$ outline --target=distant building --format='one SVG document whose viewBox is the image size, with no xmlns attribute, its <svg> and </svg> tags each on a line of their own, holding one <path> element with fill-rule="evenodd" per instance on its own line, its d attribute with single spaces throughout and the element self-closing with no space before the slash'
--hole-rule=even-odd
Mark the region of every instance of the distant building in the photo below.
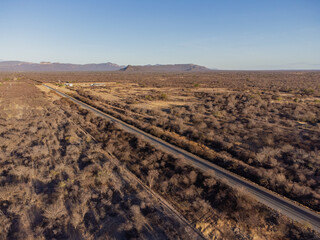
<svg viewBox="0 0 320 240">
<path fill-rule="evenodd" d="M 63 85 L 70 87 L 74 86 L 73 85 L 72 83 L 66 83 Z"/>
<path fill-rule="evenodd" d="M 89 85 L 92 87 L 96 87 L 105 86 L 105 84 L 103 83 L 94 83 Z"/>
</svg>

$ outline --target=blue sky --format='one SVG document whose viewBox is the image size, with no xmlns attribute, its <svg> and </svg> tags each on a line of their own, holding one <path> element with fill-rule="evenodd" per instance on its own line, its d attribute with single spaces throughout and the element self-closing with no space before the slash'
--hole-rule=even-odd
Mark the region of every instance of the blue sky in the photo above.
<svg viewBox="0 0 320 240">
<path fill-rule="evenodd" d="M 88 63 L 112 62 L 123 65 L 190 63 L 202 65 L 212 68 L 227 69 L 281 69 L 300 68 L 307 69 L 320 69 L 320 0 L 208 0 L 164 0 L 160 1 L 146 0 L 117 0 L 112 1 L 104 0 L 53 0 L 49 1 L 39 0 L 0 0 L 0 60 L 18 60 L 34 62 L 47 61 L 57 62 Z"/>
</svg>

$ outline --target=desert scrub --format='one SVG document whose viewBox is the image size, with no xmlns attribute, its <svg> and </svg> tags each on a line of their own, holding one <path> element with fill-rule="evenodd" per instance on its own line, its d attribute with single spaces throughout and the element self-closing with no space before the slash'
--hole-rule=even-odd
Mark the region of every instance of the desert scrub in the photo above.
<svg viewBox="0 0 320 240">
<path fill-rule="evenodd" d="M 151 95 L 147 95 L 146 94 L 145 99 L 151 101 L 153 99 Z"/>
<path fill-rule="evenodd" d="M 168 95 L 164 93 L 163 93 L 158 97 L 162 100 L 167 100 L 168 99 Z"/>
</svg>

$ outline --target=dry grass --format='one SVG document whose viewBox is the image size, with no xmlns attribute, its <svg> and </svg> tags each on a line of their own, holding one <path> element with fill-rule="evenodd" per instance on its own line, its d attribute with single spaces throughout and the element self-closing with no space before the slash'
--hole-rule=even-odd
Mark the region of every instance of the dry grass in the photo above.
<svg viewBox="0 0 320 240">
<path fill-rule="evenodd" d="M 53 105 L 31 82 L 21 82 L 8 89 L 4 86 L 0 86 L 0 93 L 5 96 L 0 105 L 0 110 L 6 109 L 7 113 L 12 114 L 9 122 L 5 111 L 0 111 L 0 239 L 83 239 L 128 238 L 147 238 L 151 236 L 184 239 L 190 236 L 184 230 L 190 228 L 164 208 L 150 195 L 142 194 L 145 190 L 137 185 L 131 177 L 119 172 L 120 163 L 115 159 L 111 161 L 108 154 L 94 141 L 88 141 L 88 134 L 76 124 L 69 121 L 70 113 L 61 110 L 59 105 Z M 141 212 L 139 202 L 151 210 L 146 214 Z M 20 108 L 7 106 L 18 106 L 22 102 L 28 107 Z M 192 239 L 197 239 L 197 234 L 191 232 Z M 17 116 L 17 111 L 22 112 L 21 116 Z M 132 205 L 132 212 L 128 211 Z M 52 95 L 50 91 L 46 95 Z"/>
<path fill-rule="evenodd" d="M 278 72 L 255 73 L 235 72 L 223 73 L 201 74 L 192 76 L 182 73 L 178 81 L 179 74 L 125 75 L 114 75 L 119 80 L 98 88 L 91 88 L 86 85 L 75 86 L 73 95 L 127 122 L 216 163 L 259 184 L 319 211 L 320 202 L 318 174 L 316 170 L 319 164 L 317 164 L 320 132 L 319 89 L 318 72 L 305 72 L 301 74 Z M 260 154 L 266 149 L 271 149 L 268 154 Z M 113 100 L 110 95 L 115 96 L 119 100 Z M 211 152 L 220 153 L 218 157 Z M 108 74 L 99 76 L 108 78 Z"/>
</svg>

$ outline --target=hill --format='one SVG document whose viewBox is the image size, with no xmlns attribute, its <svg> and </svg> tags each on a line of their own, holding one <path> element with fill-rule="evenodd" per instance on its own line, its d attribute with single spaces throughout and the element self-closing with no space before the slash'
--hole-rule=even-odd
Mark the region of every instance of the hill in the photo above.
<svg viewBox="0 0 320 240">
<path fill-rule="evenodd" d="M 211 70 L 207 68 L 202 66 L 191 64 L 175 64 L 171 65 L 153 65 L 137 66 L 129 65 L 126 67 L 120 70 L 120 71 L 131 72 L 198 72 L 209 71 Z"/>
<path fill-rule="evenodd" d="M 44 62 L 38 63 L 34 63 L 18 61 L 2 61 L 0 64 L 0 71 L 10 71 L 14 72 L 18 71 L 23 72 L 36 72 L 40 71 L 47 72 L 55 72 L 64 71 L 68 72 L 75 71 L 116 71 L 123 68 L 125 66 L 122 66 L 108 62 L 109 63 L 91 64 L 80 64 L 58 63 Z"/>
</svg>

